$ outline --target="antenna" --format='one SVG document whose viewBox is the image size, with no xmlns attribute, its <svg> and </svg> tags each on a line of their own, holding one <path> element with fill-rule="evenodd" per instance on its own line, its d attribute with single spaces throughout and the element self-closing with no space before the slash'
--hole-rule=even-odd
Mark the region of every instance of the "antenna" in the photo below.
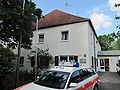
<svg viewBox="0 0 120 90">
<path fill-rule="evenodd" d="M 65 5 L 67 7 L 71 7 L 71 6 L 66 0 Z"/>
<path fill-rule="evenodd" d="M 72 12 L 78 16 L 79 13 L 77 13 L 79 12 L 75 10 L 70 4 L 67 0 L 65 0 L 65 9 L 67 12 L 67 7 L 69 7 L 74 11 L 75 11 L 77 12 Z"/>
</svg>

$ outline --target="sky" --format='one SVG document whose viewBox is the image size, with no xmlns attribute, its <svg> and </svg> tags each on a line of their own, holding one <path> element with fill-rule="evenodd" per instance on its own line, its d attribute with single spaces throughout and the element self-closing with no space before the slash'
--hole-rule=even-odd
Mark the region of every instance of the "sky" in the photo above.
<svg viewBox="0 0 120 90">
<path fill-rule="evenodd" d="M 116 28 L 117 25 L 120 24 L 120 20 L 115 20 L 115 16 L 118 15 L 120 15 L 120 7 L 118 8 L 116 8 L 114 7 L 115 3 L 120 3 L 120 0 L 32 0 L 36 5 L 37 8 L 41 8 L 43 12 L 42 14 L 45 15 L 50 12 L 56 9 L 72 14 L 78 16 L 91 19 L 92 22 L 98 36 L 100 35 L 107 34 L 114 32 L 117 32 L 118 30 Z"/>
</svg>

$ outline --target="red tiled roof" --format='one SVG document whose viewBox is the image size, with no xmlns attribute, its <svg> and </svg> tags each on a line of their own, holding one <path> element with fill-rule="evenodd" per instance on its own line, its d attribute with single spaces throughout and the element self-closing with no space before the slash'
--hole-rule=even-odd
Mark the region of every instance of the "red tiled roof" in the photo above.
<svg viewBox="0 0 120 90">
<path fill-rule="evenodd" d="M 68 24 L 74 23 L 81 22 L 88 20 L 89 19 L 77 16 L 63 12 L 59 10 L 55 10 L 51 12 L 44 16 L 44 18 L 42 18 L 39 20 L 39 24 L 38 27 L 40 28 L 44 28 L 56 26 Z"/>
</svg>

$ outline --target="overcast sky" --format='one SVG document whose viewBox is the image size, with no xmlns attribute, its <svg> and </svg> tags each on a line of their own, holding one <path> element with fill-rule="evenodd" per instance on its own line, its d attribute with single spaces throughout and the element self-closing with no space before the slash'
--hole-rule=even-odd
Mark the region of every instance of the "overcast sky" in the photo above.
<svg viewBox="0 0 120 90">
<path fill-rule="evenodd" d="M 71 14 L 76 15 L 87 18 L 91 19 L 91 20 L 98 35 L 98 36 L 100 35 L 107 34 L 113 32 L 117 32 L 118 30 L 116 28 L 117 25 L 120 24 L 120 20 L 115 20 L 115 15 L 120 15 L 120 7 L 118 8 L 116 8 L 114 7 L 115 3 L 120 3 L 120 0 L 32 0 L 35 2 L 36 6 L 42 9 L 43 13 L 43 15 L 44 15 L 56 9 L 66 12 Z"/>
</svg>

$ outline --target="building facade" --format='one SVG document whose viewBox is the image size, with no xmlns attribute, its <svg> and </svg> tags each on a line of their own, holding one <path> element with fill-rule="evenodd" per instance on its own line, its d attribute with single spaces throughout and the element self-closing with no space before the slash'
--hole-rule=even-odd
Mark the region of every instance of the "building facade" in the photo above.
<svg viewBox="0 0 120 90">
<path fill-rule="evenodd" d="M 69 61 L 75 60 L 79 62 L 81 66 L 91 66 L 95 68 L 97 71 L 98 65 L 97 52 L 102 50 L 97 40 L 97 36 L 95 32 L 94 28 L 90 20 L 89 19 L 76 16 L 64 12 L 57 10 L 55 10 L 50 13 L 46 15 L 40 20 L 39 21 L 39 29 L 40 30 L 32 32 L 34 33 L 33 42 L 32 48 L 35 49 L 36 45 L 36 40 L 37 42 L 37 47 L 41 49 L 49 49 L 49 53 L 50 53 L 53 55 L 54 59 L 58 59 L 60 63 L 60 61 L 71 62 Z M 36 37 L 36 32 L 37 32 L 37 36 Z"/>
<path fill-rule="evenodd" d="M 103 72 L 108 71 L 112 72 L 116 72 L 116 63 L 117 65 L 119 58 L 120 60 L 120 51 L 99 51 L 97 55 L 98 55 L 99 61 L 99 71 Z"/>
<path fill-rule="evenodd" d="M 49 53 L 53 56 L 55 60 L 58 60 L 58 62 L 63 62 L 61 61 L 67 62 L 71 62 L 76 61 L 80 62 L 80 65 L 83 66 L 89 66 L 93 67 L 96 71 L 107 71 L 115 72 L 115 65 L 117 58 L 118 57 L 112 57 L 109 55 L 104 55 L 107 53 L 103 53 L 101 49 L 99 42 L 97 40 L 97 35 L 93 26 L 90 20 L 90 19 L 85 18 L 77 16 L 72 15 L 58 10 L 55 10 L 49 13 L 39 20 L 38 26 L 38 30 L 34 30 L 33 32 L 32 45 L 32 50 L 27 50 L 22 49 L 21 58 L 21 62 L 20 62 L 22 71 L 23 70 L 30 70 L 31 68 L 30 60 L 28 60 L 28 54 L 33 50 L 36 50 L 36 47 L 43 50 L 48 49 L 49 49 Z M 106 52 L 109 54 L 111 53 Z M 35 22 L 34 25 L 35 27 Z M 17 52 L 16 50 L 15 52 Z M 115 53 L 114 51 L 113 53 Z"/>
</svg>

